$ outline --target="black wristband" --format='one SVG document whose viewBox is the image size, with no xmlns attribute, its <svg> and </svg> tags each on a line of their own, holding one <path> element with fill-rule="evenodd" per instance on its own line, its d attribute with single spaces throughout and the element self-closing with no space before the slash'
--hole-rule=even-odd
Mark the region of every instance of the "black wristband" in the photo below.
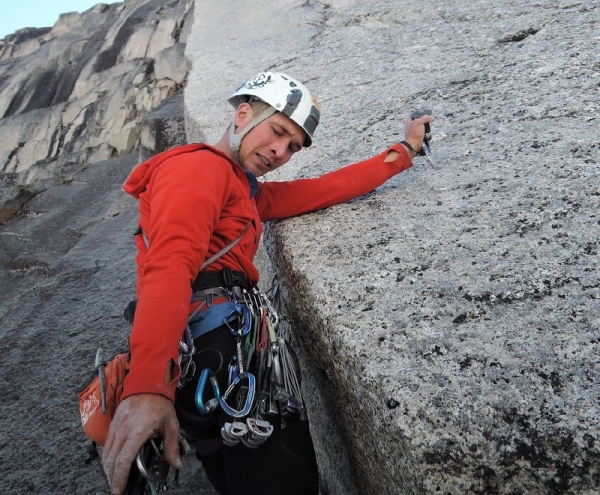
<svg viewBox="0 0 600 495">
<path fill-rule="evenodd" d="M 401 141 L 400 144 L 404 145 L 404 146 L 417 155 L 419 155 L 419 153 L 406 141 Z"/>
</svg>

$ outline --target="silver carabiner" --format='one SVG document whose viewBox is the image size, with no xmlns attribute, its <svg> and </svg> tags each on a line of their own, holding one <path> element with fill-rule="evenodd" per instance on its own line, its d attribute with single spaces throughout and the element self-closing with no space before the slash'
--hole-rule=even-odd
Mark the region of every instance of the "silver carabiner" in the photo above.
<svg viewBox="0 0 600 495">
<path fill-rule="evenodd" d="M 160 459 L 162 455 L 154 440 L 150 439 L 147 443 L 142 446 L 136 457 L 136 464 L 138 469 L 144 478 L 150 483 L 156 483 L 160 481 L 159 475 L 151 472 L 151 467 L 146 466 L 144 459 L 149 455 L 150 463 L 156 458 Z M 148 454 L 147 449 L 152 448 L 154 451 L 154 455 Z"/>
<path fill-rule="evenodd" d="M 195 354 L 195 348 L 191 334 L 191 330 L 187 324 L 184 334 L 179 342 L 179 350 L 178 363 L 181 369 L 181 373 L 177 388 L 182 389 L 195 373 L 196 369 L 193 359 L 193 355 Z"/>
<path fill-rule="evenodd" d="M 277 312 L 271 303 L 268 298 L 265 297 L 265 303 L 268 309 L 269 315 L 273 324 L 275 330 L 278 326 L 280 321 L 279 316 Z"/>
</svg>

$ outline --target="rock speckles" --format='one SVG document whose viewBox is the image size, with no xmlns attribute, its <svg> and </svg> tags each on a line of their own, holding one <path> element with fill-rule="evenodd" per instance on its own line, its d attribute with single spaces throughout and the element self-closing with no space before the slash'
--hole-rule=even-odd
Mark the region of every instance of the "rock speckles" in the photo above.
<svg viewBox="0 0 600 495">
<path fill-rule="evenodd" d="M 208 54 L 198 53 L 193 64 L 203 68 L 189 77 L 194 88 L 208 88 L 209 95 L 188 94 L 186 105 L 201 134 L 215 132 L 197 110 L 219 92 L 210 93 L 214 77 L 235 79 L 268 67 L 290 72 L 307 81 L 322 103 L 323 122 L 313 147 L 278 172 L 276 179 L 317 175 L 380 151 L 402 135 L 402 121 L 414 108 L 431 107 L 438 120 L 432 125 L 435 168 L 418 158 L 414 167 L 358 201 L 280 223 L 270 231 L 269 251 L 275 258 L 288 305 L 314 378 L 309 395 L 312 426 L 328 493 L 374 493 L 531 494 L 594 493 L 600 483 L 598 385 L 600 313 L 600 281 L 598 277 L 599 195 L 598 95 L 600 78 L 597 44 L 600 6 L 575 2 L 477 2 L 424 5 L 418 2 L 335 2 L 325 4 L 289 2 L 289 34 L 256 32 L 251 58 L 242 60 L 224 43 L 211 73 L 206 73 Z M 224 17 L 214 16 L 211 24 L 225 27 Z M 340 457 L 340 444 L 346 446 L 348 457 Z M 390 397 L 400 404 L 390 410 Z"/>
</svg>

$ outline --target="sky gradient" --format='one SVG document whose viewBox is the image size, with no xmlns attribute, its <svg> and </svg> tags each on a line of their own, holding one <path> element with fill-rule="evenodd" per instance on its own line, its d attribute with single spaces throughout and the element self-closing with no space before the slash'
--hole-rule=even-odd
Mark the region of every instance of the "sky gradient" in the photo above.
<svg viewBox="0 0 600 495">
<path fill-rule="evenodd" d="M 0 39 L 24 27 L 52 27 L 62 13 L 77 11 L 82 12 L 99 3 L 120 3 L 115 0 L 106 0 L 103 2 L 96 0 L 2 0 L 2 5 L 0 8 Z"/>
</svg>

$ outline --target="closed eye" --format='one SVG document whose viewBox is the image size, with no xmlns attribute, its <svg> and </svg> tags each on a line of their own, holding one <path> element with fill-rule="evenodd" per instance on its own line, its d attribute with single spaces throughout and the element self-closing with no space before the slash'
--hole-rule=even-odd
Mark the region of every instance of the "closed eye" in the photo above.
<svg viewBox="0 0 600 495">
<path fill-rule="evenodd" d="M 278 127 L 271 126 L 272 131 L 275 136 L 279 138 L 282 137 L 288 136 L 291 134 L 285 128 L 281 129 L 277 128 Z M 288 147 L 289 150 L 293 153 L 295 153 L 299 151 L 303 147 L 294 141 L 291 141 Z"/>
</svg>

